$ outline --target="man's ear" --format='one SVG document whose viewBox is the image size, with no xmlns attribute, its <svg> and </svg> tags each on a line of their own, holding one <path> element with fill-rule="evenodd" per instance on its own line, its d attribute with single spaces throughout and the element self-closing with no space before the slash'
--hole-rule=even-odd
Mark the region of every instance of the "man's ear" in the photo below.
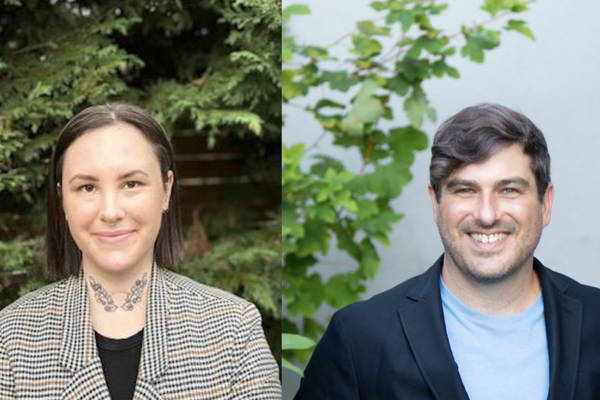
<svg viewBox="0 0 600 400">
<path fill-rule="evenodd" d="M 543 198 L 542 203 L 543 226 L 546 227 L 550 223 L 552 206 L 553 202 L 554 194 L 554 187 L 552 183 L 549 184 Z"/>
<path fill-rule="evenodd" d="M 438 204 L 435 192 L 431 185 L 432 184 L 428 184 L 428 190 L 432 203 L 434 220 L 437 225 L 437 216 L 438 208 L 439 204 Z"/>
</svg>

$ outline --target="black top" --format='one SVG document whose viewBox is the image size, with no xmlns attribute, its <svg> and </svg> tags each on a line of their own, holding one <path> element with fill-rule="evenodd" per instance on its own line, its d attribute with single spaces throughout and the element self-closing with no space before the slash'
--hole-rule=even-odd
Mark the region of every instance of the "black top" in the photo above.
<svg viewBox="0 0 600 400">
<path fill-rule="evenodd" d="M 95 333 L 96 340 L 105 378 L 112 400 L 130 400 L 133 398 L 140 361 L 143 338 L 143 330 L 128 338 L 122 339 L 113 339 L 105 337 L 96 332 Z"/>
</svg>

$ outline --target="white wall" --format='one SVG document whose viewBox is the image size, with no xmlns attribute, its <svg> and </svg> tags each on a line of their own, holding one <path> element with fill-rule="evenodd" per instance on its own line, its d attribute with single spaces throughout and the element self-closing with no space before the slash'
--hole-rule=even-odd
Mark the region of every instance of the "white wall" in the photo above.
<svg viewBox="0 0 600 400">
<path fill-rule="evenodd" d="M 447 61 L 461 73 L 459 81 L 450 78 L 434 79 L 425 85 L 425 90 L 438 115 L 438 124 L 461 109 L 480 102 L 495 102 L 523 112 L 544 132 L 550 150 L 555 196 L 551 223 L 545 230 L 535 255 L 548 267 L 568 275 L 582 283 L 600 287 L 600 208 L 597 203 L 600 196 L 600 132 L 598 118 L 600 114 L 600 48 L 597 41 L 600 36 L 600 2 L 589 0 L 570 2 L 562 0 L 538 0 L 529 11 L 512 18 L 526 20 L 536 36 L 535 42 L 518 33 L 502 31 L 500 47 L 487 53 L 484 64 L 475 64 L 457 55 Z M 368 298 L 426 270 L 444 252 L 434 223 L 427 188 L 430 150 L 419 153 L 411 170 L 414 177 L 392 206 L 407 216 L 396 225 L 390 238 L 393 246 L 378 248 L 382 260 L 375 280 L 368 282 L 363 298 Z M 374 18 L 377 14 L 368 6 L 369 1 L 347 0 L 285 0 L 284 5 L 300 3 L 309 5 L 313 15 L 293 18 L 289 27 L 300 43 L 325 46 L 355 28 L 356 21 Z M 449 8 L 431 23 L 445 29 L 445 34 L 456 33 L 462 23 L 480 22 L 489 16 L 477 8 L 483 1 L 469 0 L 448 0 Z M 286 119 L 282 140 L 288 145 L 299 142 L 312 144 L 322 131 L 310 115 L 290 106 L 283 106 Z M 358 154 L 332 149 L 330 137 L 326 137 L 319 144 L 319 151 L 340 158 L 356 173 L 361 168 Z M 340 263 L 349 259 L 332 247 L 325 260 L 334 264 L 321 266 L 325 276 L 347 269 Z M 298 376 L 286 370 L 284 374 L 284 399 L 291 399 L 298 385 Z M 347 39 L 335 48 L 334 53 L 342 57 L 352 43 Z M 324 321 L 335 311 L 324 305 L 319 311 L 318 318 Z M 425 123 L 424 128 L 431 140 L 437 124 Z M 404 116 L 386 127 L 407 125 Z M 505 24 L 506 18 L 489 26 L 497 29 Z M 397 109 L 396 116 L 401 115 L 402 105 L 397 102 L 391 106 Z M 460 37 L 454 40 L 456 45 L 461 46 L 464 40 Z M 334 92 L 332 98 L 341 98 Z M 308 98 L 313 103 L 317 97 Z"/>
</svg>

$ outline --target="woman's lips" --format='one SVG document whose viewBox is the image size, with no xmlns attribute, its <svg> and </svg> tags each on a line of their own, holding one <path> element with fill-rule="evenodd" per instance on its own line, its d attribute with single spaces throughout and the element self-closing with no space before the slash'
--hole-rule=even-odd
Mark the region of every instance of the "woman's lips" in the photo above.
<svg viewBox="0 0 600 400">
<path fill-rule="evenodd" d="M 103 232 L 99 232 L 94 234 L 100 242 L 111 244 L 118 243 L 127 239 L 136 231 L 130 230 L 119 230 L 121 231 Z"/>
</svg>

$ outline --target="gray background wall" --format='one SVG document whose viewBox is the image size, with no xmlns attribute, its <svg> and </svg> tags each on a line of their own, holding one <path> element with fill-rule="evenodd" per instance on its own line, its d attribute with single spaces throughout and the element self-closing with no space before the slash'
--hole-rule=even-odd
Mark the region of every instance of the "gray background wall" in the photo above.
<svg viewBox="0 0 600 400">
<path fill-rule="evenodd" d="M 462 74 L 459 80 L 448 78 L 430 80 L 424 88 L 438 115 L 437 123 L 426 123 L 423 128 L 431 138 L 438 124 L 463 108 L 481 102 L 495 102 L 523 112 L 545 133 L 552 160 L 552 180 L 556 188 L 551 223 L 545 230 L 535 254 L 544 264 L 585 284 L 600 287 L 600 152 L 599 122 L 600 110 L 600 47 L 597 41 L 600 36 L 600 2 L 589 0 L 569 2 L 562 0 L 538 0 L 529 11 L 512 18 L 526 20 L 536 36 L 535 42 L 516 32 L 502 32 L 500 47 L 487 53 L 484 64 L 475 64 L 457 55 L 447 61 Z M 368 298 L 426 270 L 444 252 L 433 218 L 427 190 L 430 150 L 418 153 L 412 169 L 413 179 L 393 205 L 396 211 L 406 214 L 390 236 L 392 247 L 377 247 L 382 259 L 379 271 L 374 280 L 367 283 L 367 290 L 362 297 Z M 313 15 L 294 18 L 288 26 L 300 43 L 325 46 L 354 29 L 356 21 L 375 18 L 378 14 L 368 6 L 370 1 L 354 0 L 285 0 L 283 6 L 299 3 L 309 5 Z M 469 0 L 448 0 L 449 8 L 432 22 L 450 34 L 459 30 L 461 24 L 486 20 L 490 17 L 478 8 L 483 1 Z M 289 145 L 300 142 L 313 144 L 322 131 L 310 115 L 290 106 L 283 106 L 286 122 L 283 133 L 283 142 Z M 340 158 L 354 173 L 360 170 L 360 158 L 357 154 L 334 149 L 328 136 L 319 143 L 319 151 Z M 343 263 L 351 261 L 332 246 L 320 268 L 325 276 L 346 270 Z M 299 379 L 295 374 L 284 370 L 284 399 L 291 399 L 298 386 Z M 331 51 L 343 58 L 351 44 L 349 38 Z M 335 311 L 326 305 L 319 309 L 318 319 L 324 321 Z M 507 23 L 505 18 L 487 26 L 496 30 Z M 389 127 L 406 125 L 405 118 L 398 118 Z M 323 94 L 335 99 L 344 97 L 324 89 Z M 458 47 L 465 41 L 459 37 L 453 40 Z M 402 111 L 402 103 L 395 103 L 391 106 Z M 313 105 L 318 96 L 308 98 Z"/>
</svg>

